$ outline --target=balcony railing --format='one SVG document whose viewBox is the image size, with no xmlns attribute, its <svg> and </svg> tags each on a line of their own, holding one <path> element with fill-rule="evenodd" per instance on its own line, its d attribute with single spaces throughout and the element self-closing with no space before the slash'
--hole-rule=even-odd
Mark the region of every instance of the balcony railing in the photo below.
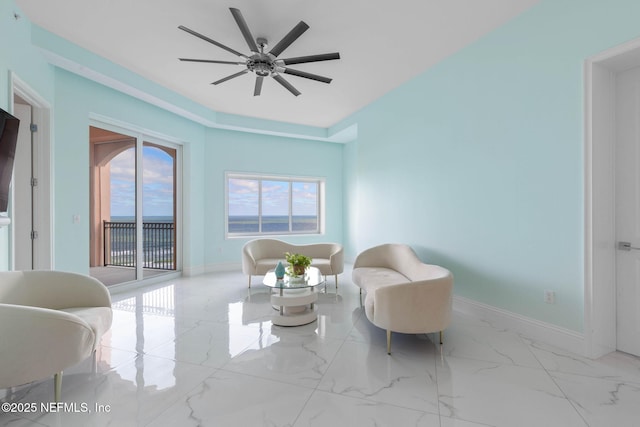
<svg viewBox="0 0 640 427">
<path fill-rule="evenodd" d="M 166 270 L 176 270 L 175 255 L 175 227 L 173 222 L 143 222 L 143 268 Z M 136 222 L 113 222 L 103 221 L 104 265 L 109 266 L 135 267 L 137 258 L 136 235 Z"/>
</svg>

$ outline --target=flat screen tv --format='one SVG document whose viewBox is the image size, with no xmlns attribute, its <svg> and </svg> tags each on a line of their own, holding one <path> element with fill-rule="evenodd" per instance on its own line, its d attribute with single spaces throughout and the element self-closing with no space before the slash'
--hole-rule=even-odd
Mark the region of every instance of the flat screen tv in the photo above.
<svg viewBox="0 0 640 427">
<path fill-rule="evenodd" d="M 19 121 L 20 120 L 0 108 L 0 213 L 7 212 L 8 207 L 10 184 L 11 182 L 18 135 Z"/>
</svg>

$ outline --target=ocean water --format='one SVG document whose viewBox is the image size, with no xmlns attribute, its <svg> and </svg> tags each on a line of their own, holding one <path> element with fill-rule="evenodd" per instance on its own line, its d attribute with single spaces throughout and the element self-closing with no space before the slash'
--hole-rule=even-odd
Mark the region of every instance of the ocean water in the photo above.
<svg viewBox="0 0 640 427">
<path fill-rule="evenodd" d="M 228 223 L 228 233 L 259 233 L 259 220 L 258 216 L 229 216 Z M 262 232 L 268 233 L 285 232 L 289 232 L 289 216 L 262 216 Z M 318 232 L 318 218 L 315 216 L 292 216 L 292 231 L 297 232 Z"/>
<path fill-rule="evenodd" d="M 170 223 L 174 221 L 172 216 L 143 216 L 143 222 L 166 222 Z M 135 216 L 111 216 L 110 222 L 135 222 Z"/>
</svg>

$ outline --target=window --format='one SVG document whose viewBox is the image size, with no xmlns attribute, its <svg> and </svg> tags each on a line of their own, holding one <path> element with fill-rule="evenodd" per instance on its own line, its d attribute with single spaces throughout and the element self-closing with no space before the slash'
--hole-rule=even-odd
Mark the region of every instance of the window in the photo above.
<svg viewBox="0 0 640 427">
<path fill-rule="evenodd" d="M 322 232 L 322 199 L 324 187 L 324 180 L 317 178 L 306 178 L 226 173 L 226 236 L 238 236 L 294 234 L 318 234 Z"/>
</svg>

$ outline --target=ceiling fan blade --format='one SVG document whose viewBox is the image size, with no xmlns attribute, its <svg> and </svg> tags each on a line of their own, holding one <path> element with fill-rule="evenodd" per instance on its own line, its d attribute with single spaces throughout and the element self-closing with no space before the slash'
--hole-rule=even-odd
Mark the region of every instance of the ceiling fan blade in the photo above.
<svg viewBox="0 0 640 427">
<path fill-rule="evenodd" d="M 247 56 L 212 39 L 199 33 L 184 26 L 180 25 L 178 28 L 182 30 L 203 40 L 213 44 L 227 51 L 236 55 L 244 58 L 248 58 Z"/>
<path fill-rule="evenodd" d="M 260 76 L 256 76 L 256 79 L 254 91 L 254 96 L 260 96 L 263 82 L 264 77 Z"/>
<path fill-rule="evenodd" d="M 244 64 L 246 63 L 242 62 L 224 61 L 216 60 L 198 59 L 184 58 L 177 58 L 181 61 L 191 62 L 210 63 L 222 64 L 241 65 L 246 65 Z"/>
<path fill-rule="evenodd" d="M 285 68 L 284 71 L 287 74 L 293 75 L 325 83 L 329 83 L 333 80 L 332 79 L 314 74 L 288 68 Z"/>
<path fill-rule="evenodd" d="M 337 52 L 334 53 L 322 54 L 291 58 L 286 59 L 282 59 L 284 65 L 290 65 L 304 63 L 332 60 L 340 59 L 340 54 Z"/>
<path fill-rule="evenodd" d="M 224 82 L 229 80 L 240 76 L 247 73 L 250 70 L 246 69 L 237 73 L 230 75 L 212 83 L 210 84 L 216 85 Z"/>
<path fill-rule="evenodd" d="M 295 96 L 302 94 L 294 87 L 281 76 L 278 74 L 272 74 L 272 77 L 279 83 L 292 93 Z"/>
<path fill-rule="evenodd" d="M 243 17 L 242 13 L 236 8 L 229 8 L 248 45 L 251 52 L 259 53 L 259 49 L 252 34 L 251 33 L 247 24 Z"/>
<path fill-rule="evenodd" d="M 300 21 L 287 35 L 274 46 L 269 53 L 276 57 L 277 57 L 310 27 L 304 22 Z"/>
</svg>

